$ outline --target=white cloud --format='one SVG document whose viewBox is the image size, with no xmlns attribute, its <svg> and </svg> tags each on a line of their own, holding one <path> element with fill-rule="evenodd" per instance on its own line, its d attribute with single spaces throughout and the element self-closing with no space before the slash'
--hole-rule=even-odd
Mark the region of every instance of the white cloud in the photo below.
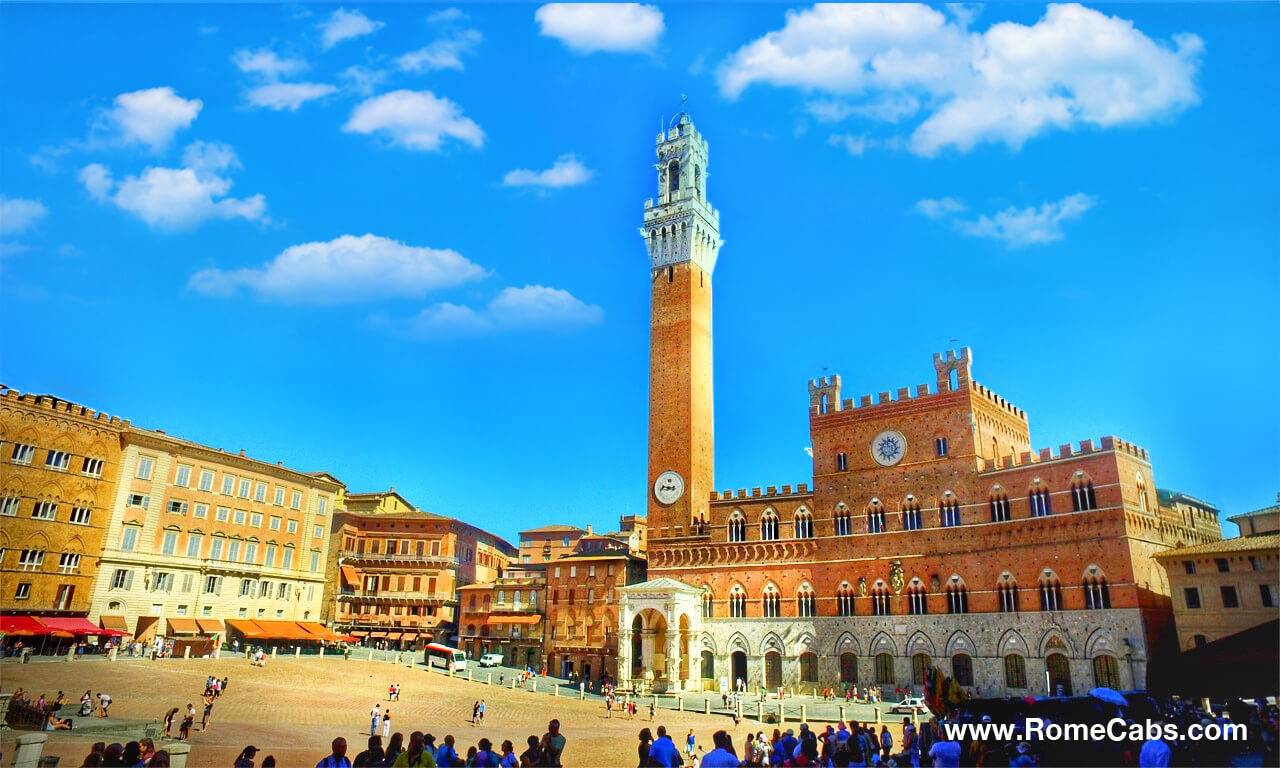
<svg viewBox="0 0 1280 768">
<path fill-rule="evenodd" d="M 338 77 L 347 83 L 347 87 L 358 94 L 366 96 L 371 95 L 374 89 L 385 80 L 387 75 L 385 71 L 359 65 L 352 65 L 339 73 Z"/>
<path fill-rule="evenodd" d="M 547 189 L 585 184 L 594 175 L 594 171 L 585 167 L 574 154 L 565 154 L 560 156 L 550 168 L 540 171 L 524 169 L 514 169 L 505 174 L 503 180 L 503 186 L 536 187 Z"/>
<path fill-rule="evenodd" d="M 475 29 L 463 29 L 454 31 L 422 48 L 403 54 L 395 59 L 396 65 L 403 71 L 417 73 L 446 69 L 463 70 L 462 56 L 473 51 L 476 46 L 483 40 L 482 35 Z"/>
<path fill-rule="evenodd" d="M 203 103 L 198 99 L 185 99 L 177 95 L 172 87 L 158 87 L 118 95 L 114 101 L 115 106 L 105 114 L 105 120 L 118 132 L 121 139 L 126 142 L 136 142 L 148 145 L 154 152 L 165 149 L 178 131 L 189 127 L 202 109 Z"/>
<path fill-rule="evenodd" d="M 0 236 L 7 236 L 20 234 L 35 226 L 37 222 L 46 216 L 48 212 L 47 208 L 39 201 L 20 198 L 11 198 L 0 194 Z"/>
<path fill-rule="evenodd" d="M 934 219 L 960 212 L 965 209 L 964 204 L 954 198 L 948 197 L 937 199 L 923 199 L 917 202 L 916 209 L 925 216 Z"/>
<path fill-rule="evenodd" d="M 485 136 L 483 130 L 473 121 L 463 115 L 461 109 L 450 100 L 437 97 L 429 91 L 399 90 L 367 99 L 354 108 L 347 122 L 343 127 L 344 131 L 365 134 L 379 133 L 386 136 L 392 144 L 419 151 L 438 151 L 443 139 L 452 138 L 475 147 L 482 146 Z"/>
<path fill-rule="evenodd" d="M 1054 128 L 1067 130 L 1082 125 L 1105 127 L 1141 123 L 1177 112 L 1199 103 L 1195 80 L 1204 43 L 1194 35 L 1175 35 L 1170 42 L 1152 40 L 1129 21 L 1075 4 L 1053 4 L 1033 26 L 1004 21 L 977 33 L 967 29 L 972 13 L 962 8 L 951 8 L 951 16 L 924 5 L 817 5 L 807 10 L 787 12 L 785 26 L 739 48 L 723 62 L 717 75 L 722 93 L 734 99 L 753 84 L 763 83 L 838 96 L 840 101 L 810 101 L 810 112 L 834 120 L 854 115 L 893 122 L 923 111 L 907 142 L 911 151 L 930 157 L 951 146 L 963 152 L 982 142 L 1003 142 L 1015 149 L 1031 138 Z"/>
<path fill-rule="evenodd" d="M 370 20 L 359 10 L 348 11 L 340 7 L 333 12 L 327 20 L 317 26 L 322 32 L 323 48 L 328 49 L 340 42 L 373 33 L 384 26 L 383 22 Z"/>
<path fill-rule="evenodd" d="M 925 199 L 918 202 L 916 207 L 919 212 L 933 219 L 951 219 L 958 230 L 968 236 L 998 240 L 1013 248 L 1044 244 L 1059 241 L 1065 237 L 1061 224 L 1079 218 L 1098 203 L 1096 197 L 1081 193 L 1077 193 L 1055 201 L 1046 201 L 1038 207 L 1019 208 L 1011 206 L 990 216 L 983 214 L 973 221 L 953 217 L 964 208 L 963 204 L 951 198 Z"/>
<path fill-rule="evenodd" d="M 281 77 L 293 76 L 307 70 L 309 66 L 305 60 L 298 58 L 282 58 L 269 49 L 262 49 L 255 51 L 240 49 L 232 57 L 232 62 L 245 74 L 258 75 L 272 81 L 276 80 Z"/>
<path fill-rule="evenodd" d="M 337 91 L 336 87 L 329 84 L 303 82 L 301 83 L 271 83 L 255 87 L 248 91 L 247 98 L 250 104 L 275 110 L 284 110 L 297 111 L 305 102 L 325 97 Z"/>
<path fill-rule="evenodd" d="M 854 156 L 862 156 L 870 142 L 867 137 L 863 136 L 848 134 L 832 134 L 828 140 L 828 144 L 832 146 L 841 146 L 850 154 Z"/>
<path fill-rule="evenodd" d="M 139 176 L 128 176 L 117 183 L 109 169 L 97 162 L 86 166 L 79 173 L 80 181 L 91 196 L 102 202 L 109 202 L 143 220 L 151 229 L 166 231 L 191 229 L 208 220 L 242 218 L 253 221 L 266 221 L 266 201 L 261 194 L 246 198 L 227 197 L 233 182 L 225 174 L 240 165 L 232 149 L 224 144 L 196 142 L 185 148 L 182 168 L 147 167 Z"/>
<path fill-rule="evenodd" d="M 266 300 L 289 303 L 340 304 L 399 298 L 418 298 L 431 291 L 483 278 L 485 270 L 452 250 L 410 246 L 405 243 L 370 234 L 360 236 L 344 235 L 328 242 L 309 242 L 287 248 L 271 261 L 259 267 L 230 270 L 211 268 L 196 273 L 189 280 L 189 288 L 206 295 L 226 297 L 245 287 Z"/>
<path fill-rule="evenodd" d="M 576 53 L 589 53 L 598 51 L 621 52 L 647 52 L 655 46 L 664 29 L 663 13 L 655 6 L 631 3 L 598 4 L 588 3 L 550 3 L 540 7 L 534 14 L 542 35 L 557 38 Z"/>
<path fill-rule="evenodd" d="M 379 316 L 374 321 L 396 332 L 415 337 L 425 337 L 503 331 L 578 327 L 597 324 L 603 319 L 603 311 L 599 306 L 587 304 L 567 291 L 539 285 L 528 285 L 522 288 L 506 287 L 486 305 L 478 309 L 448 302 L 438 303 L 425 308 L 417 315 L 407 320 L 394 320 Z"/>
</svg>

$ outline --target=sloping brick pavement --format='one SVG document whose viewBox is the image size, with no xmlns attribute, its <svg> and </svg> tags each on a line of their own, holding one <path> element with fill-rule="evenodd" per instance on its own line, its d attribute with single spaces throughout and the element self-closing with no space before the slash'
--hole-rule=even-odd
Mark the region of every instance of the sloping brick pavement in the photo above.
<svg viewBox="0 0 1280 768">
<path fill-rule="evenodd" d="M 393 732 L 425 731 L 438 737 L 453 733 L 462 753 L 483 736 L 498 744 L 510 738 L 519 754 L 528 735 L 543 735 L 549 718 L 558 717 L 568 741 L 564 764 L 572 766 L 628 766 L 636 764 L 636 736 L 641 728 L 665 724 L 680 747 L 689 728 L 694 728 L 699 745 L 710 745 L 712 732 L 722 727 L 733 732 L 733 722 L 727 716 L 659 710 L 656 723 L 650 724 L 645 703 L 635 721 L 617 716 L 607 720 L 601 703 L 485 685 L 384 662 L 282 657 L 259 670 L 242 658 L 102 661 L 19 665 L 5 664 L 0 670 L 4 691 L 22 687 L 38 695 L 62 690 L 75 701 L 86 688 L 113 695 L 112 718 L 128 724 L 160 720 L 169 708 L 194 703 L 200 712 L 200 695 L 207 675 L 229 676 L 228 692 L 215 704 L 210 730 L 193 732 L 190 767 L 228 766 L 243 746 L 251 744 L 263 750 L 258 757 L 274 754 L 279 765 L 309 768 L 328 753 L 328 743 L 336 736 L 347 737 L 351 757 L 364 748 L 368 733 L 368 713 L 375 700 L 392 711 Z M 74 731 L 53 733 L 44 753 L 62 756 L 62 766 L 78 766 L 89 745 L 103 736 L 79 736 Z M 470 726 L 471 703 L 482 697 L 488 701 L 484 726 Z M 386 688 L 393 682 L 403 685 L 401 701 L 386 703 Z M 7 730 L 2 743 L 6 756 L 12 754 L 14 733 Z M 739 746 L 753 724 L 745 719 L 734 740 Z"/>
</svg>

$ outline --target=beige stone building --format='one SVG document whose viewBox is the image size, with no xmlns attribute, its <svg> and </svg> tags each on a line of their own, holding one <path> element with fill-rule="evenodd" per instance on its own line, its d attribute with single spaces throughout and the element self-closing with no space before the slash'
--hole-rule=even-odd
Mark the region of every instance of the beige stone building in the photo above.
<svg viewBox="0 0 1280 768">
<path fill-rule="evenodd" d="M 1179 647 L 1186 651 L 1280 618 L 1280 503 L 1266 508 L 1227 518 L 1240 527 L 1241 535 L 1235 538 L 1172 549 L 1156 555 L 1156 560 L 1166 569 L 1173 597 L 1173 607 Z"/>
<path fill-rule="evenodd" d="M 88 614 L 92 587 L 115 493 L 117 471 L 121 450 L 121 433 L 130 423 L 48 395 L 23 394 L 11 389 L 0 389 L 0 611 L 7 615 L 29 615 L 49 617 L 83 617 Z"/>
<path fill-rule="evenodd" d="M 256 628 L 252 621 L 317 622 L 321 616 L 330 519 L 343 502 L 344 484 L 327 474 L 304 472 L 184 440 L 162 432 L 131 427 L 123 431 L 115 496 L 106 512 L 107 526 L 92 595 L 90 619 L 131 633 L 136 640 L 224 633 L 229 620 L 239 620 L 241 627 Z M 254 632 L 245 632 L 246 637 L 272 639 Z"/>
</svg>

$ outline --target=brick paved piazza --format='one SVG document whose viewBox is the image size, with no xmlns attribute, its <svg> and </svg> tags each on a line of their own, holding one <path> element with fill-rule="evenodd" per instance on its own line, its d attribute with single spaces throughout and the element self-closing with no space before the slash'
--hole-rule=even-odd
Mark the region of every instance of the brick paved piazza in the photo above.
<svg viewBox="0 0 1280 768">
<path fill-rule="evenodd" d="M 0 668 L 0 684 L 7 693 L 20 686 L 36 696 L 45 692 L 51 700 L 59 689 L 75 704 L 85 689 L 112 694 L 111 720 L 134 726 L 160 720 L 169 708 L 194 703 L 200 709 L 199 695 L 209 674 L 229 677 L 228 692 L 216 704 L 209 732 L 193 732 L 190 766 L 229 766 L 243 746 L 251 744 L 263 749 L 258 758 L 274 754 L 280 766 L 311 767 L 328 752 L 328 743 L 338 735 L 348 738 L 350 758 L 364 748 L 368 732 L 368 712 L 376 700 L 386 704 L 386 689 L 392 681 L 402 684 L 402 701 L 390 703 L 394 732 L 418 730 L 435 734 L 438 742 L 447 734 L 455 735 L 461 753 L 483 736 L 497 744 L 511 738 L 519 754 L 528 735 L 543 735 L 549 718 L 558 717 L 568 740 L 563 762 L 569 766 L 635 766 L 636 735 L 649 721 L 645 704 L 634 722 L 618 717 L 606 719 L 602 703 L 489 686 L 384 662 L 310 658 L 273 660 L 263 669 L 251 667 L 244 658 L 225 658 L 149 661 L 122 658 L 113 664 L 101 658 L 74 662 L 4 663 Z M 695 729 L 699 745 L 711 745 L 711 734 L 722 727 L 734 732 L 731 717 L 659 709 L 656 724 L 665 724 L 680 746 L 689 728 Z M 124 736 L 71 731 L 52 734 L 44 754 L 60 755 L 62 766 L 78 766 L 92 741 L 128 741 Z M 469 724 L 472 703 L 482 696 L 488 703 L 484 726 L 474 727 Z M 6 762 L 13 751 L 14 731 L 5 731 L 3 745 Z M 745 719 L 734 741 L 738 746 L 753 723 Z M 686 707 L 702 709 L 702 695 L 689 697 Z M 489 670 L 473 671 L 481 679 Z"/>
</svg>

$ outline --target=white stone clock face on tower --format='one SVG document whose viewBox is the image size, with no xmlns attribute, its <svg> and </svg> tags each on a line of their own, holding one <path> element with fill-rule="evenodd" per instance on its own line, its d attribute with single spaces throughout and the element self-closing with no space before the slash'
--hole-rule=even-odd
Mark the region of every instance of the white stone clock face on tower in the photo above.
<svg viewBox="0 0 1280 768">
<path fill-rule="evenodd" d="M 906 440 L 902 433 L 895 430 L 885 430 L 877 435 L 872 441 L 870 448 L 873 459 L 882 466 L 893 466 L 900 462 L 905 454 Z"/>
<path fill-rule="evenodd" d="M 685 482 L 681 475 L 674 471 L 668 470 L 658 476 L 654 485 L 654 495 L 659 502 L 665 505 L 673 504 L 681 498 L 685 490 Z"/>
</svg>

